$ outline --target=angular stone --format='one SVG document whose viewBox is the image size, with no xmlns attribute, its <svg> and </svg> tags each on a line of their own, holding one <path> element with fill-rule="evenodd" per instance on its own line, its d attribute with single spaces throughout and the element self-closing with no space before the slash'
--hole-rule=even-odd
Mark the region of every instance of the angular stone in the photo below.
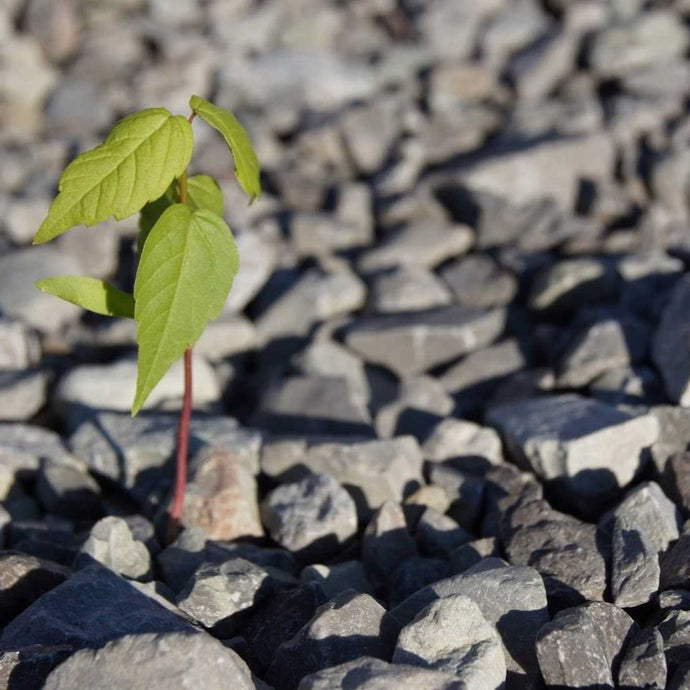
<svg viewBox="0 0 690 690">
<path fill-rule="evenodd" d="M 56 433 L 43 427 L 16 423 L 12 424 L 0 424 L 0 452 L 3 468 L 13 473 L 33 474 L 38 470 L 42 459 L 54 460 L 59 462 L 68 456 L 68 452 L 62 441 L 61 437 Z"/>
<path fill-rule="evenodd" d="M 535 652 L 535 641 L 538 631 L 549 619 L 546 596 L 542 579 L 533 568 L 508 566 L 498 559 L 486 559 L 461 575 L 456 575 L 432 584 L 417 592 L 390 612 L 403 625 L 410 623 L 428 604 L 451 595 L 464 595 L 476 603 L 486 621 L 496 628 L 503 643 L 506 667 L 510 675 L 517 675 L 516 682 L 527 688 L 530 684 L 538 681 L 538 667 Z"/>
<path fill-rule="evenodd" d="M 390 664 L 382 660 L 366 656 L 362 656 L 351 661 L 319 671 L 304 677 L 299 686 L 299 690 L 381 690 L 393 687 L 403 690 L 416 690 L 421 687 L 427 690 L 463 690 L 466 686 L 452 675 L 421 667 L 402 664 Z"/>
<path fill-rule="evenodd" d="M 505 681 L 505 659 L 500 638 L 494 627 L 487 622 L 477 604 L 471 598 L 458 594 L 444 597 L 433 602 L 418 613 L 414 620 L 401 630 L 393 656 L 394 663 L 405 663 L 423 666 L 455 675 L 469 688 L 499 688 Z M 464 621 L 462 626 L 457 625 L 458 620 Z"/>
<path fill-rule="evenodd" d="M 510 272 L 503 269 L 489 256 L 485 254 L 473 254 L 454 261 L 441 270 L 441 276 L 451 288 L 458 303 L 467 306 L 484 308 L 509 305 L 517 294 L 518 284 L 516 279 Z"/>
<path fill-rule="evenodd" d="M 230 540 L 243 537 L 264 536 L 259 512 L 256 481 L 252 469 L 242 457 L 236 454 L 228 446 L 204 446 L 192 457 L 189 464 L 187 488 L 185 492 L 181 522 L 186 527 L 202 527 L 209 539 L 225 539 Z"/>
<path fill-rule="evenodd" d="M 360 354 L 366 361 L 386 367 L 401 377 L 421 373 L 492 343 L 501 333 L 505 324 L 505 312 L 501 310 L 484 310 L 459 306 L 451 306 L 443 308 L 403 315 L 388 315 L 361 320 L 348 329 L 345 338 L 346 344 Z"/>
<path fill-rule="evenodd" d="M 99 648 L 109 641 L 128 635 L 157 634 L 175 632 L 192 634 L 195 630 L 185 619 L 164 608 L 147 596 L 139 592 L 123 578 L 100 565 L 85 569 L 73 575 L 36 601 L 5 628 L 0 639 L 0 649 L 20 649 L 34 644 L 53 645 L 67 644 L 77 648 Z"/>
<path fill-rule="evenodd" d="M 300 574 L 301 581 L 317 583 L 325 593 L 328 599 L 332 599 L 348 589 L 374 596 L 374 589 L 366 574 L 362 562 L 357 559 L 331 565 L 315 564 L 306 566 Z"/>
<path fill-rule="evenodd" d="M 665 686 L 667 675 L 667 665 L 664 653 L 663 638 L 656 627 L 642 629 L 631 637 L 627 646 L 620 664 L 617 681 L 619 687 L 634 688 L 661 688 Z"/>
<path fill-rule="evenodd" d="M 690 646 L 690 611 L 686 610 L 676 610 L 668 613 L 658 625 L 658 628 L 664 640 L 664 649 L 670 673 L 673 674 L 677 667 L 683 664 L 687 663 Z"/>
<path fill-rule="evenodd" d="M 453 461 L 432 464 L 429 473 L 430 482 L 435 485 L 440 486 L 446 491 L 447 496 L 451 503 L 448 513 L 455 520 L 465 529 L 473 533 L 477 530 L 484 504 L 486 482 L 482 477 L 472 473 L 472 466 L 468 472 L 463 466 L 463 458 L 457 460 L 458 465 Z M 479 463 L 475 463 L 476 458 L 468 458 L 469 462 L 477 468 L 477 464 L 481 467 L 485 462 L 479 459 Z"/>
<path fill-rule="evenodd" d="M 217 636 L 230 637 L 237 631 L 239 626 L 255 606 L 267 598 L 275 588 L 276 582 L 267 570 L 241 558 L 232 558 L 219 564 L 205 563 L 196 570 L 184 588 L 176 597 L 176 602 L 180 609 L 192 617 Z"/>
<path fill-rule="evenodd" d="M 680 537 L 667 553 L 661 557 L 660 589 L 664 590 L 673 587 L 687 587 L 690 582 L 690 535 L 686 526 Z"/>
<path fill-rule="evenodd" d="M 690 407 L 690 357 L 684 344 L 682 336 L 687 325 L 687 316 L 690 305 L 690 276 L 685 276 L 678 281 L 662 314 L 660 322 L 654 335 L 652 347 L 652 360 L 662 375 L 667 393 L 671 399 L 683 407 Z"/>
<path fill-rule="evenodd" d="M 304 676 L 329 667 L 364 656 L 369 656 L 389 660 L 398 631 L 397 623 L 387 614 L 384 608 L 368 595 L 346 591 L 318 609 L 313 618 L 292 638 L 279 647 L 275 657 L 265 676 L 267 682 L 289 690 L 295 690 Z"/>
<path fill-rule="evenodd" d="M 147 548 L 143 543 L 135 540 L 128 525 L 121 517 L 105 517 L 98 521 L 92 528 L 75 563 L 75 567 L 84 568 L 96 562 L 123 576 L 133 579 L 149 579 L 151 572 L 151 558 Z"/>
<path fill-rule="evenodd" d="M 217 690 L 231 686 L 240 690 L 254 690 L 262 686 L 253 680 L 250 670 L 238 655 L 207 634 L 198 632 L 190 635 L 182 632 L 172 632 L 163 634 L 130 634 L 109 642 L 99 650 L 85 649 L 78 651 L 50 673 L 43 687 L 58 690 L 70 687 L 96 688 L 101 687 L 143 687 L 158 690 L 171 687 L 171 682 L 189 687 L 201 687 Z"/>
<path fill-rule="evenodd" d="M 667 462 L 672 455 L 682 453 L 688 449 L 688 440 L 690 433 L 690 409 L 669 405 L 656 405 L 650 408 L 650 413 L 656 417 L 659 425 L 659 435 L 657 440 L 651 447 L 650 452 L 656 471 L 660 474 L 664 473 Z"/>
<path fill-rule="evenodd" d="M 686 453 L 673 454 L 666 463 L 661 480 L 661 484 L 666 494 L 673 499 L 681 513 L 686 518 L 690 517 L 690 454 Z"/>
<path fill-rule="evenodd" d="M 39 363 L 41 355 L 41 346 L 37 337 L 23 322 L 0 318 L 0 370 L 13 371 L 28 369 Z"/>
<path fill-rule="evenodd" d="M 640 454 L 657 440 L 658 422 L 652 415 L 631 416 L 614 408 L 571 394 L 557 396 L 550 396 L 494 408 L 489 411 L 487 421 L 498 428 L 512 455 L 542 479 L 548 482 L 580 508 L 594 509 L 599 501 L 604 500 L 631 481 L 641 467 Z"/>
<path fill-rule="evenodd" d="M 480 102 L 490 97 L 497 85 L 496 75 L 490 68 L 481 63 L 450 60 L 432 66 L 429 76 L 429 89 L 428 100 L 430 109 L 434 112 L 453 112 L 461 104 Z"/>
<path fill-rule="evenodd" d="M 5 551 L 0 554 L 0 625 L 5 626 L 13 619 L 36 600 L 63 582 L 70 574 L 69 569 L 52 562 L 14 551 Z"/>
<path fill-rule="evenodd" d="M 402 561 L 391 574 L 388 587 L 388 599 L 390 607 L 394 607 L 418 591 L 428 585 L 448 577 L 451 571 L 449 562 L 446 558 L 416 556 Z"/>
<path fill-rule="evenodd" d="M 371 230 L 368 226 L 357 224 L 322 213 L 303 213 L 295 213 L 290 222 L 290 232 L 293 244 L 300 255 L 307 256 L 320 256 L 331 253 L 363 247 L 369 245 L 372 240 Z"/>
<path fill-rule="evenodd" d="M 82 424 L 70 437 L 69 444 L 75 454 L 88 463 L 90 469 L 120 484 L 136 499 L 149 506 L 157 500 L 162 500 L 166 490 L 171 485 L 174 474 L 170 465 L 174 450 L 178 420 L 175 414 L 140 414 L 134 418 L 127 414 L 108 412 L 100 412 L 92 419 Z M 227 417 L 204 417 L 193 414 L 190 427 L 190 453 L 194 454 L 204 445 L 216 445 L 228 448 L 249 467 L 252 474 L 258 473 L 261 439 L 258 433 L 240 428 L 235 420 Z"/>
<path fill-rule="evenodd" d="M 263 520 L 272 539 L 304 560 L 310 561 L 325 560 L 336 554 L 357 531 L 357 510 L 354 502 L 348 493 L 334 478 L 327 474 L 313 474 L 296 483 L 281 485 L 269 493 L 261 504 L 261 509 Z"/>
<path fill-rule="evenodd" d="M 502 552 L 495 536 L 474 540 L 456 548 L 449 556 L 453 572 L 459 574 L 468 570 L 481 561 L 486 558 L 497 558 L 502 556 Z"/>
<path fill-rule="evenodd" d="M 91 517 L 98 514 L 101 504 L 100 488 L 98 484 L 88 473 L 81 463 L 71 463 L 46 460 L 42 462 L 36 485 L 36 496 L 45 510 L 49 513 L 67 518 Z"/>
<path fill-rule="evenodd" d="M 449 305 L 453 300 L 447 287 L 431 271 L 419 266 L 400 266 L 377 277 L 372 286 L 370 296 L 370 304 L 372 311 L 379 313 L 389 313 L 426 310 Z"/>
<path fill-rule="evenodd" d="M 471 534 L 459 526 L 457 522 L 448 516 L 436 511 L 431 508 L 427 508 L 422 515 L 417 525 L 415 535 L 421 551 L 429 555 L 448 557 L 452 551 L 463 544 L 470 542 L 472 538 Z"/>
<path fill-rule="evenodd" d="M 48 379 L 46 372 L 40 371 L 15 371 L 4 372 L 0 371 L 0 421 L 20 422 L 29 420 L 45 405 Z"/>
<path fill-rule="evenodd" d="M 19 649 L 0 652 L 0 687 L 10 689 L 14 684 L 26 690 L 41 690 L 50 671 L 71 655 L 74 651 L 72 645 L 33 645 Z"/>
<path fill-rule="evenodd" d="M 645 604 L 659 588 L 660 567 L 659 554 L 667 550 L 670 543 L 678 539 L 681 522 L 680 513 L 655 482 L 647 482 L 631 491 L 613 512 L 611 576 L 611 591 L 614 603 L 618 606 L 627 608 Z"/>
<path fill-rule="evenodd" d="M 489 462 L 495 464 L 503 462 L 502 446 L 500 438 L 494 430 L 488 427 L 483 427 L 470 421 L 452 418 L 448 418 L 439 423 L 423 444 L 422 449 L 425 458 L 438 462 L 458 457 L 475 457 L 484 458 Z"/>
<path fill-rule="evenodd" d="M 400 266 L 415 266 L 430 269 L 450 258 L 467 253 L 473 242 L 473 234 L 471 229 L 466 225 L 416 224 L 408 224 L 387 236 L 379 246 L 364 253 L 358 264 L 359 269 L 363 271 L 372 271 Z"/>
<path fill-rule="evenodd" d="M 252 322 L 242 315 L 225 314 L 215 321 L 209 323 L 199 339 L 194 346 L 194 352 L 211 362 L 216 364 L 229 357 L 255 349 L 258 344 L 258 335 Z"/>
<path fill-rule="evenodd" d="M 557 613 L 554 619 L 539 630 L 536 647 L 540 670 L 547 685 L 575 687 L 593 686 L 613 689 L 625 646 L 637 629 L 637 625 L 623 610 L 602 602 L 592 602 Z"/>
</svg>

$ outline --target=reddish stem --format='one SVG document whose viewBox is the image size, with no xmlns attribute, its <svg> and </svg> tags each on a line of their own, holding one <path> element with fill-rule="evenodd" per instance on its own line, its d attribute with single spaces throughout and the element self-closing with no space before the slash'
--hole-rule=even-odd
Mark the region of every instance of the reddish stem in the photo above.
<svg viewBox="0 0 690 690">
<path fill-rule="evenodd" d="M 169 521 L 169 540 L 173 541 L 178 534 L 180 521 L 182 516 L 187 479 L 187 464 L 189 441 L 189 430 L 192 407 L 192 347 L 185 350 L 184 359 L 184 395 L 177 436 L 176 477 L 172 504 Z"/>
</svg>

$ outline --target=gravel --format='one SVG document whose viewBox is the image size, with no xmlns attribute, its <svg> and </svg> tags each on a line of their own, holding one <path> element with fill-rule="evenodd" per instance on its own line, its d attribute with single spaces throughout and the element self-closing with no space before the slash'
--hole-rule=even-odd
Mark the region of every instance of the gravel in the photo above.
<svg viewBox="0 0 690 690">
<path fill-rule="evenodd" d="M 690 361 L 687 345 L 690 259 L 688 183 L 690 3 L 685 0 L 559 0 L 226 2 L 10 0 L 0 4 L 0 644 L 0 687 L 213 687 L 309 689 L 611 687 L 687 687 L 690 616 Z M 217 176 L 242 262 L 222 313 L 194 348 L 194 404 L 181 532 L 172 544 L 167 538 L 182 378 L 177 364 L 135 419 L 128 414 L 136 378 L 136 323 L 92 315 L 34 289 L 34 280 L 57 275 L 90 275 L 130 291 L 136 266 L 136 217 L 72 230 L 44 247 L 29 246 L 69 160 L 102 141 L 118 116 L 157 105 L 186 116 L 192 92 L 233 109 L 255 143 L 262 169 L 263 196 L 248 206 L 215 132 L 196 121 L 194 170 Z"/>
</svg>

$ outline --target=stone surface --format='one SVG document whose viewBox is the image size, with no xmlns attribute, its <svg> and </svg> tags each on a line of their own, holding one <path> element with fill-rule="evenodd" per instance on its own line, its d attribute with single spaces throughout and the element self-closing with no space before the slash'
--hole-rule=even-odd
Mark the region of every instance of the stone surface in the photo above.
<svg viewBox="0 0 690 690">
<path fill-rule="evenodd" d="M 368 579 L 363 565 L 360 560 L 351 560 L 329 566 L 321 564 L 314 564 L 305 567 L 300 574 L 301 581 L 317 583 L 330 600 L 348 589 L 374 596 L 374 591 L 371 583 Z"/>
<path fill-rule="evenodd" d="M 0 421 L 29 421 L 46 404 L 47 377 L 45 372 L 37 371 L 25 371 L 19 372 L 15 371 L 5 372 L 0 372 Z"/>
<path fill-rule="evenodd" d="M 22 322 L 4 318 L 0 318 L 0 370 L 21 370 L 31 368 L 39 362 L 41 353 L 39 341 L 34 332 Z"/>
<path fill-rule="evenodd" d="M 596 503 L 630 482 L 641 467 L 640 455 L 642 450 L 652 445 L 658 436 L 658 422 L 650 415 L 632 417 L 611 407 L 571 394 L 543 398 L 491 409 L 488 416 L 489 423 L 497 426 L 513 457 L 518 460 L 575 502 L 585 499 L 594 508 Z"/>
<path fill-rule="evenodd" d="M 517 281 L 513 275 L 499 266 L 488 256 L 484 254 L 472 254 L 468 256 L 454 261 L 442 269 L 441 276 L 450 287 L 458 303 L 467 306 L 487 308 L 508 305 L 516 295 L 518 287 Z"/>
<path fill-rule="evenodd" d="M 617 681 L 619 686 L 633 688 L 656 687 L 661 688 L 665 686 L 667 677 L 667 665 L 663 645 L 663 638 L 657 628 L 644 628 L 631 637 L 626 648 L 619 668 Z"/>
<path fill-rule="evenodd" d="M 661 484 L 665 492 L 675 503 L 683 516 L 686 518 L 690 517 L 690 456 L 686 453 L 679 453 L 671 456 L 666 463 L 661 480 Z"/>
<path fill-rule="evenodd" d="M 398 631 L 396 622 L 387 614 L 384 608 L 368 595 L 347 590 L 318 609 L 312 619 L 292 638 L 284 642 L 278 649 L 275 657 L 265 676 L 267 682 L 290 690 L 296 688 L 305 675 L 363 656 L 371 656 L 385 660 L 390 658 Z"/>
<path fill-rule="evenodd" d="M 357 531 L 357 512 L 355 503 L 348 493 L 334 478 L 327 474 L 313 474 L 296 483 L 279 486 L 268 494 L 262 503 L 261 509 L 263 521 L 272 539 L 304 560 L 315 561 L 328 558 L 338 552 Z"/>
<path fill-rule="evenodd" d="M 492 463 L 499 463 L 503 461 L 501 440 L 497 433 L 489 427 L 483 427 L 472 422 L 459 419 L 449 418 L 439 423 L 434 429 L 422 446 L 422 451 L 425 457 L 434 461 L 442 461 L 457 457 L 476 457 L 485 458 Z"/>
<path fill-rule="evenodd" d="M 47 459 L 42 462 L 36 485 L 36 496 L 45 510 L 52 514 L 68 518 L 90 517 L 98 514 L 101 502 L 100 487 L 81 464 L 76 462 L 71 464 Z"/>
<path fill-rule="evenodd" d="M 449 305 L 452 301 L 450 291 L 433 273 L 420 266 L 400 266 L 378 276 L 372 284 L 370 295 L 370 306 L 373 312 L 382 313 L 389 313 L 426 310 Z"/>
<path fill-rule="evenodd" d="M 368 362 L 384 366 L 400 376 L 422 373 L 434 367 L 448 362 L 494 341 L 502 332 L 506 317 L 502 310 L 484 310 L 459 306 L 451 306 L 443 308 L 404 315 L 391 314 L 362 320 L 349 329 L 346 335 L 346 344 L 361 355 Z"/>
</svg>

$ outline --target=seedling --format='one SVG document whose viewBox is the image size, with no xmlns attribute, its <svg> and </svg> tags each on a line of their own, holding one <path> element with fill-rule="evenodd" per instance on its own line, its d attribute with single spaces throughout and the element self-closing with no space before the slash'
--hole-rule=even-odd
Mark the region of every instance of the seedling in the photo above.
<svg viewBox="0 0 690 690">
<path fill-rule="evenodd" d="M 92 226 L 112 216 L 119 221 L 140 211 L 138 245 L 139 260 L 132 295 L 98 279 L 79 276 L 60 276 L 37 281 L 36 288 L 96 313 L 135 319 L 137 326 L 138 361 L 136 391 L 131 411 L 133 416 L 139 412 L 151 392 L 174 362 L 184 356 L 184 398 L 178 426 L 175 486 L 169 520 L 169 538 L 177 533 L 182 512 L 186 485 L 189 426 L 192 404 L 192 348 L 208 322 L 219 316 L 239 267 L 239 256 L 232 233 L 223 220 L 224 202 L 219 185 L 211 176 L 186 176 L 193 149 L 192 121 L 197 115 L 222 135 L 232 154 L 237 180 L 252 202 L 261 192 L 258 161 L 247 134 L 233 114 L 197 96 L 191 96 L 189 118 L 171 114 L 166 108 L 151 108 L 129 115 L 116 124 L 104 143 L 74 159 L 62 173 L 56 196 L 32 243 L 44 243 L 80 224 Z"/>
</svg>

